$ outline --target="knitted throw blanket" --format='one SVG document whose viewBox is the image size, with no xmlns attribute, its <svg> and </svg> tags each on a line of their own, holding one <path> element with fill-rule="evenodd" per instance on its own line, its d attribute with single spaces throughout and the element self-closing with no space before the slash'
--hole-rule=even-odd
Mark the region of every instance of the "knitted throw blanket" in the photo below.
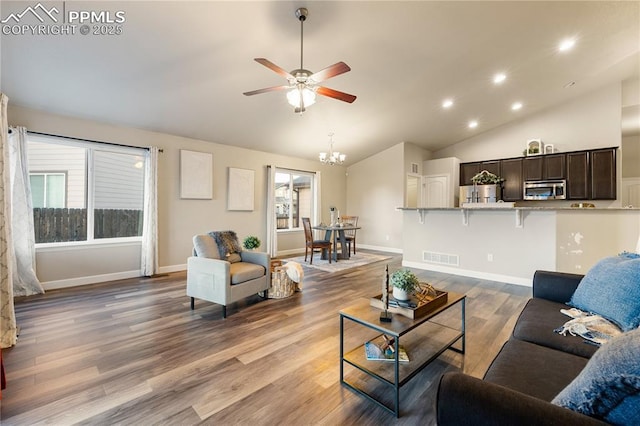
<svg viewBox="0 0 640 426">
<path fill-rule="evenodd" d="M 587 343 L 591 343 L 599 346 L 612 338 L 622 333 L 620 328 L 600 315 L 587 313 L 575 308 L 569 309 L 560 309 L 561 313 L 573 318 L 554 331 L 562 335 L 570 334 L 574 336 L 578 335 L 585 339 Z"/>
</svg>

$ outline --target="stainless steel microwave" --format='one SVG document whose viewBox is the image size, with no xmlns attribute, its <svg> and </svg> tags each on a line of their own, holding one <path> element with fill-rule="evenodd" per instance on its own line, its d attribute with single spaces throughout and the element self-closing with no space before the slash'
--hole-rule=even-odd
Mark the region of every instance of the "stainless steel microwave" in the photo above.
<svg viewBox="0 0 640 426">
<path fill-rule="evenodd" d="M 566 199 L 566 180 L 551 180 L 547 181 L 528 181 L 524 183 L 523 196 L 523 200 L 562 200 Z"/>
</svg>

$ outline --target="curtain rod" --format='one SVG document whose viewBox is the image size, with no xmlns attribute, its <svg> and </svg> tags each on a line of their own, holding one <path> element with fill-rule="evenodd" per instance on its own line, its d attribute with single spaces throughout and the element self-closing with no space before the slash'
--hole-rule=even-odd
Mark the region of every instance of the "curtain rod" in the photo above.
<svg viewBox="0 0 640 426">
<path fill-rule="evenodd" d="M 303 170 L 277 166 L 273 165 L 267 165 L 267 167 L 272 167 L 275 169 L 287 170 L 287 171 L 304 173 L 309 174 L 316 174 L 317 172 L 318 171 Z"/>
<path fill-rule="evenodd" d="M 149 149 L 148 147 L 144 147 L 134 146 L 109 142 L 100 141 L 88 139 L 72 137 L 45 133 L 27 130 L 27 133 L 44 136 L 63 138 L 79 141 L 83 141 L 87 142 L 96 143 L 115 146 L 121 147 L 141 149 Z M 163 149 L 159 149 L 159 153 L 163 153 Z M 12 129 L 9 129 L 10 134 Z"/>
</svg>

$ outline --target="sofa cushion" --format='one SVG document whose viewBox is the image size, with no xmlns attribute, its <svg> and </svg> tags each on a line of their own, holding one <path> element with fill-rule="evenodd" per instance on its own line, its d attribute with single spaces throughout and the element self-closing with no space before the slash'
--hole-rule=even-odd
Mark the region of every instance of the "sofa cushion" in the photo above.
<svg viewBox="0 0 640 426">
<path fill-rule="evenodd" d="M 549 402 L 576 377 L 589 361 L 585 358 L 516 339 L 512 339 L 505 343 L 497 357 L 492 362 L 484 377 L 485 380 Z"/>
<path fill-rule="evenodd" d="M 201 257 L 215 259 L 220 259 L 220 257 L 217 245 L 213 237 L 207 234 L 208 235 L 197 235 L 193 237 L 193 243 L 196 255 L 196 256 Z"/>
<path fill-rule="evenodd" d="M 245 262 L 235 262 L 230 265 L 231 285 L 239 284 L 253 279 L 259 278 L 265 275 L 266 270 L 263 266 L 251 263 Z"/>
<path fill-rule="evenodd" d="M 617 324 L 624 331 L 628 331 L 640 326 L 640 255 L 632 253 L 623 253 L 618 256 L 610 257 L 601 260 L 589 270 L 578 286 L 570 301 L 569 305 L 581 310 L 598 314 Z"/>
<path fill-rule="evenodd" d="M 239 262 L 241 261 L 240 251 L 241 253 L 241 247 L 236 234 L 234 231 L 215 231 L 210 233 L 214 238 L 220 253 L 220 258 L 228 261 L 232 263 Z"/>
<path fill-rule="evenodd" d="M 581 373 L 551 401 L 555 404 L 615 424 L 640 424 L 640 328 L 618 336 L 601 346 L 600 350 L 595 353 Z"/>
<path fill-rule="evenodd" d="M 566 304 L 554 302 L 544 299 L 534 298 L 529 300 L 519 317 L 513 332 L 513 336 L 517 339 L 522 340 L 587 358 L 591 357 L 599 347 L 587 342 L 582 337 L 569 335 L 564 336 L 557 333 L 554 330 L 560 327 L 572 318 L 561 313 L 559 309 L 567 309 Z"/>
</svg>

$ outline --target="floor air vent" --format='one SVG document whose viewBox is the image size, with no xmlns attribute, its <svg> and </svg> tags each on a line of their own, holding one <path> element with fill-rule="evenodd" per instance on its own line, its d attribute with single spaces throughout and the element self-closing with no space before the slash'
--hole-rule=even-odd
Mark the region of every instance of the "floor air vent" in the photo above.
<svg viewBox="0 0 640 426">
<path fill-rule="evenodd" d="M 422 251 L 422 260 L 425 262 L 439 264 L 454 266 L 459 266 L 459 255 L 441 253 L 426 251 Z"/>
</svg>

